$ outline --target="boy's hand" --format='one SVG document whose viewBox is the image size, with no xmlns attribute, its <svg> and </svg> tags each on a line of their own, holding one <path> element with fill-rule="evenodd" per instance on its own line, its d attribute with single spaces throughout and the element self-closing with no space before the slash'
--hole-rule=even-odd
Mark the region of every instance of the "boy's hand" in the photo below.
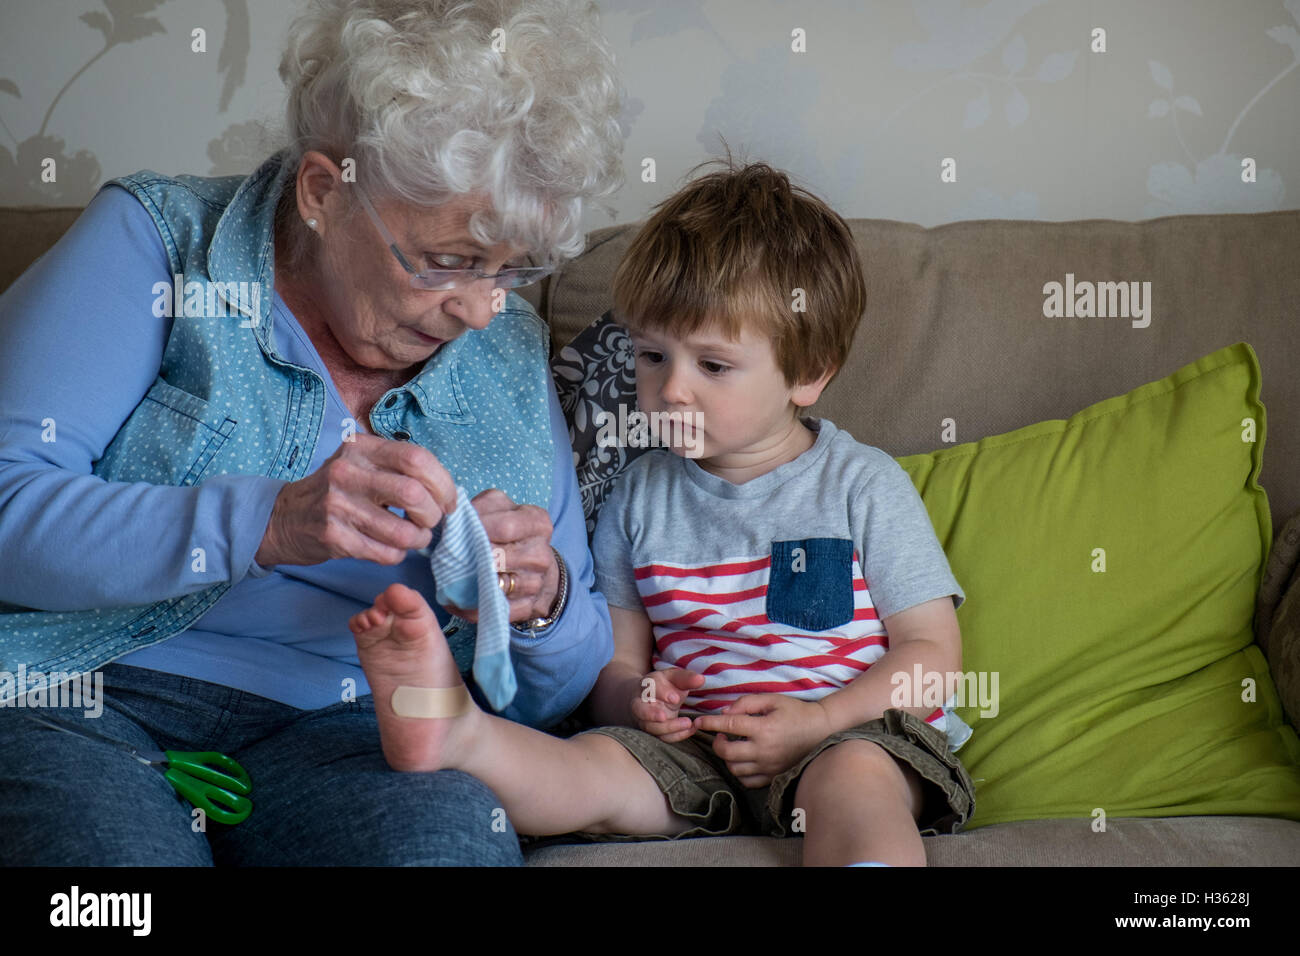
<svg viewBox="0 0 1300 956">
<path fill-rule="evenodd" d="M 686 699 L 688 691 L 701 686 L 705 681 L 704 675 L 678 668 L 648 672 L 642 680 L 641 691 L 632 705 L 632 713 L 640 729 L 670 743 L 686 739 L 694 733 L 694 727 L 690 718 L 676 716 L 680 708 Z"/>
<path fill-rule="evenodd" d="M 694 723 L 696 729 L 718 732 L 714 742 L 714 751 L 726 761 L 729 770 L 747 788 L 757 788 L 769 784 L 773 777 L 790 768 L 818 743 L 834 732 L 828 714 L 818 701 L 803 701 L 785 695 L 762 694 L 743 696 L 725 708 L 722 713 L 697 717 Z M 748 738 L 744 740 L 730 740 L 725 735 Z"/>
</svg>

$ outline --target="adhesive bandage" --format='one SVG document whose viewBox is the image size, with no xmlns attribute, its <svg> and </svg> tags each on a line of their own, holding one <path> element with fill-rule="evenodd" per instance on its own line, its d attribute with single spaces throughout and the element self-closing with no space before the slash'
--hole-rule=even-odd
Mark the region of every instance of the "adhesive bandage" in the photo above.
<svg viewBox="0 0 1300 956">
<path fill-rule="evenodd" d="M 392 694 L 391 703 L 394 713 L 402 717 L 425 718 L 441 718 L 458 716 L 471 710 L 472 699 L 463 683 L 455 687 L 447 688 L 426 688 L 402 685 L 396 688 Z"/>
</svg>

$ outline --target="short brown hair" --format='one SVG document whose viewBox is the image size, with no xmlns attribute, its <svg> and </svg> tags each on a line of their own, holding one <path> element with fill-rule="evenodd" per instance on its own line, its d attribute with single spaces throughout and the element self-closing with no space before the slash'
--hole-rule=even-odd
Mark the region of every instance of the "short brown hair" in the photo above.
<svg viewBox="0 0 1300 956">
<path fill-rule="evenodd" d="M 727 337 L 737 339 L 743 326 L 757 329 L 771 340 L 775 358 L 789 386 L 816 381 L 825 371 L 842 369 L 866 304 L 865 282 L 855 242 L 846 222 L 819 198 L 790 182 L 786 174 L 762 163 L 738 166 L 728 157 L 712 161 L 727 168 L 699 177 L 659 205 L 632 241 L 615 272 L 612 289 L 616 321 L 633 330 L 661 331 L 683 338 L 716 321 Z M 805 312 L 793 309 L 795 289 L 803 290 Z"/>
</svg>

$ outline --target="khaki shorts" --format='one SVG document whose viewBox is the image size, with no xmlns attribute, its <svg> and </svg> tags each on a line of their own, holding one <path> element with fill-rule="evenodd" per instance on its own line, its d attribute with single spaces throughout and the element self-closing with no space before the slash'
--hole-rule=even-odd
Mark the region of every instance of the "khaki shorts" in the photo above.
<svg viewBox="0 0 1300 956">
<path fill-rule="evenodd" d="M 827 737 L 797 763 L 761 788 L 748 789 L 728 770 L 724 761 L 712 750 L 713 734 L 700 732 L 681 742 L 667 743 L 641 730 L 624 727 L 607 727 L 586 731 L 614 737 L 633 755 L 661 789 L 674 813 L 700 822 L 672 838 L 649 835 L 576 834 L 585 841 L 613 841 L 681 838 L 739 834 L 787 836 L 792 817 L 796 785 L 805 768 L 824 750 L 845 740 L 862 739 L 878 744 L 902 764 L 914 768 L 923 781 L 924 804 L 917 824 L 922 835 L 958 832 L 974 811 L 974 786 L 966 770 L 951 750 L 945 733 L 904 710 L 889 709 L 881 717 Z"/>
</svg>

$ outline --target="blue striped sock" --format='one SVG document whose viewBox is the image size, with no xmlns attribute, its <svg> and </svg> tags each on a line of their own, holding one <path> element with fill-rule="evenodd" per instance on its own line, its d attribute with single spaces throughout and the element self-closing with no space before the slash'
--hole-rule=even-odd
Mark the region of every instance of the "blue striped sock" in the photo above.
<svg viewBox="0 0 1300 956">
<path fill-rule="evenodd" d="M 435 580 L 437 601 L 444 606 L 448 603 L 464 608 L 476 607 L 479 611 L 473 668 L 474 677 L 493 709 L 500 711 L 510 703 L 517 691 L 517 683 L 510 657 L 509 634 L 509 604 L 499 586 L 492 545 L 465 489 L 457 485 L 457 508 L 445 517 L 441 538 L 431 554 L 431 569 Z"/>
</svg>

